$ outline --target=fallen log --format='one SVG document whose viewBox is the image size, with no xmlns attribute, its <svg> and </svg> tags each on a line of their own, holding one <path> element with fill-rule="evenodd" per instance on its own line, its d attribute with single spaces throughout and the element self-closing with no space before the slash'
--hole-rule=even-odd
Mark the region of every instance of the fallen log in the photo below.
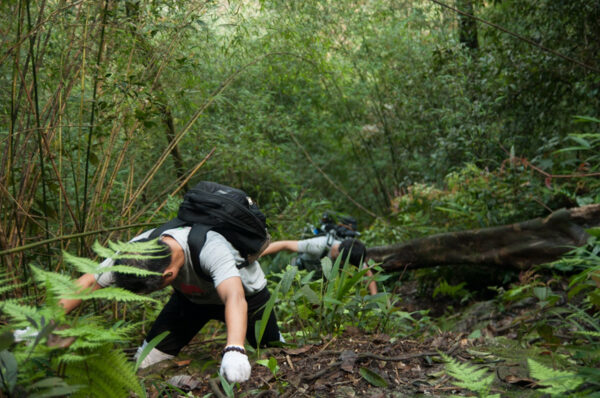
<svg viewBox="0 0 600 398">
<path fill-rule="evenodd" d="M 423 268 L 444 265 L 474 264 L 526 269 L 534 265 L 555 261 L 567 252 L 586 243 L 589 237 L 585 229 L 600 226 L 600 203 L 575 208 L 558 210 L 545 217 L 507 225 L 439 234 L 413 240 L 399 244 L 373 247 L 367 248 L 367 258 L 382 264 L 382 268 L 388 271 Z"/>
</svg>

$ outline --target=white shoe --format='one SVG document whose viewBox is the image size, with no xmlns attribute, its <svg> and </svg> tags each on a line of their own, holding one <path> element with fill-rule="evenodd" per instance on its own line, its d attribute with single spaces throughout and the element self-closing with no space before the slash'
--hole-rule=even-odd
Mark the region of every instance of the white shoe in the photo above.
<svg viewBox="0 0 600 398">
<path fill-rule="evenodd" d="M 155 348 L 154 347 L 142 361 L 139 366 L 139 369 L 143 369 L 150 366 L 162 361 L 176 357 L 173 355 L 167 354 Z M 137 361 L 143 350 L 147 345 L 147 343 L 144 339 L 142 346 L 138 347 L 137 351 L 134 357 Z"/>
</svg>

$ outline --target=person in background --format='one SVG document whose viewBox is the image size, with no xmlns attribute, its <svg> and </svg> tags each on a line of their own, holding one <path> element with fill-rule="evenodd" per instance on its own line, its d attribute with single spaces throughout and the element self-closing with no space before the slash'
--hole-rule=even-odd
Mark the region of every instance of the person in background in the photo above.
<svg viewBox="0 0 600 398">
<path fill-rule="evenodd" d="M 271 242 L 267 248 L 262 253 L 260 257 L 284 251 L 299 253 L 292 261 L 292 265 L 296 266 L 300 269 L 305 269 L 311 271 L 315 271 L 315 276 L 322 277 L 321 259 L 327 257 L 334 261 L 342 253 L 341 264 L 343 264 L 347 261 L 352 265 L 360 269 L 366 267 L 364 261 L 366 254 L 366 249 L 364 244 L 360 240 L 352 238 L 340 240 L 331 234 L 324 235 L 302 240 L 283 240 Z M 377 286 L 375 281 L 371 280 L 367 287 L 371 295 L 377 294 Z M 366 276 L 370 277 L 374 276 L 371 271 L 367 269 Z"/>
</svg>

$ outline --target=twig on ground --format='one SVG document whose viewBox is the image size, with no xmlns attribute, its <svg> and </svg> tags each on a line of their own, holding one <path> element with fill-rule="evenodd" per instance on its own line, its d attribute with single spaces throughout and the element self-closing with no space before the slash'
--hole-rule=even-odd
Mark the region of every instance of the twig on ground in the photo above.
<svg viewBox="0 0 600 398">
<path fill-rule="evenodd" d="M 217 398 L 227 398 L 221 391 L 218 380 L 217 378 L 212 378 L 209 380 L 209 384 L 213 393 L 214 393 Z"/>
</svg>

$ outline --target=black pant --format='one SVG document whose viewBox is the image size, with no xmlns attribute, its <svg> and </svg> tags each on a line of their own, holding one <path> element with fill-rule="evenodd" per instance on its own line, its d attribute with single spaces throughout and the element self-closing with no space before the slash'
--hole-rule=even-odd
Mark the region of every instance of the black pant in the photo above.
<svg viewBox="0 0 600 398">
<path fill-rule="evenodd" d="M 146 337 L 146 341 L 150 342 L 153 338 L 165 331 L 171 332 L 155 347 L 160 351 L 176 356 L 184 346 L 189 343 L 192 339 L 209 320 L 214 319 L 224 321 L 225 306 L 221 304 L 215 305 L 202 305 L 193 303 L 181 293 L 175 290 L 170 299 L 160 313 Z M 257 344 L 255 336 L 255 323 L 261 319 L 264 311 L 264 307 L 271 295 L 266 287 L 255 295 L 245 297 L 248 304 L 248 322 L 246 336 L 249 343 L 256 348 Z M 271 312 L 262 339 L 262 345 L 279 341 L 279 331 L 274 312 Z"/>
</svg>

